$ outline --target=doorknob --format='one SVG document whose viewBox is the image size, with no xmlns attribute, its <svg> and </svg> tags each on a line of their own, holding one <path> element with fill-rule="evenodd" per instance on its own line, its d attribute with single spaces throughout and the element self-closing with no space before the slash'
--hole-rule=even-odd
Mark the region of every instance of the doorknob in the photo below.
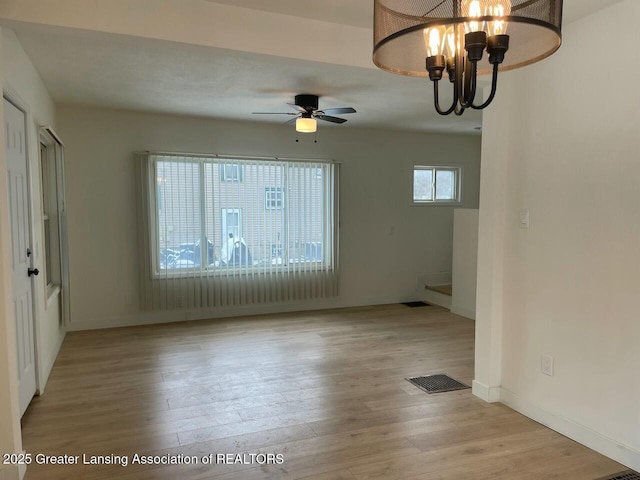
<svg viewBox="0 0 640 480">
<path fill-rule="evenodd" d="M 34 276 L 38 276 L 39 272 L 39 270 L 37 268 L 33 269 L 32 268 L 28 268 L 28 275 L 29 277 Z"/>
</svg>

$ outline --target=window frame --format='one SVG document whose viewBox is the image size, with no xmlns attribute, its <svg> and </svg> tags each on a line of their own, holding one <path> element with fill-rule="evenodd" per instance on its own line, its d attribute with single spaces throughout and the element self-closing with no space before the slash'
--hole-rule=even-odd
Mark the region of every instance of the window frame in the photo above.
<svg viewBox="0 0 640 480">
<path fill-rule="evenodd" d="M 243 182 L 243 172 L 242 165 L 238 163 L 219 163 L 220 171 L 220 181 L 228 183 L 239 183 Z M 234 167 L 238 175 L 231 176 L 227 176 L 227 167 Z"/>
<path fill-rule="evenodd" d="M 411 198 L 413 206 L 457 206 L 463 204 L 463 166 L 459 164 L 437 164 L 431 163 L 429 164 L 417 163 L 413 165 L 411 179 L 411 190 L 412 196 Z M 420 200 L 415 198 L 415 171 L 432 170 L 432 178 L 433 200 Z M 454 199 L 437 199 L 437 173 L 440 171 L 454 172 Z"/>
<path fill-rule="evenodd" d="M 284 209 L 285 200 L 284 195 L 285 195 L 285 191 L 284 187 L 265 187 L 264 198 L 264 211 L 276 211 Z M 270 198 L 270 194 L 276 194 L 276 198 Z M 272 202 L 276 202 L 275 206 L 269 206 Z"/>
<path fill-rule="evenodd" d="M 44 129 L 40 129 L 38 137 L 39 171 L 41 195 L 40 194 L 42 229 L 42 254 L 43 258 L 42 267 L 48 307 L 50 302 L 61 289 L 62 281 L 62 263 L 63 259 L 60 211 L 64 208 L 61 201 L 62 189 L 60 174 L 62 174 L 59 164 L 61 160 L 61 153 L 58 145 L 50 133 Z"/>
<path fill-rule="evenodd" d="M 237 165 L 242 173 L 243 161 L 257 162 L 262 161 L 270 162 L 277 161 L 285 167 L 283 193 L 283 205 L 280 211 L 284 211 L 285 223 L 289 222 L 287 211 L 287 195 L 289 178 L 287 167 L 295 167 L 307 163 L 315 165 L 318 170 L 325 171 L 325 167 L 317 167 L 321 163 L 332 169 L 337 169 L 337 164 L 331 160 L 281 159 L 273 158 L 239 157 L 227 156 L 223 157 L 202 155 L 195 157 L 180 156 L 169 154 L 150 155 L 148 166 L 148 195 L 146 200 L 150 208 L 147 214 L 150 245 L 148 245 L 150 255 L 151 279 L 157 280 L 177 278 L 199 274 L 204 277 L 219 277 L 228 276 L 230 271 L 236 275 L 252 275 L 275 271 L 288 272 L 290 266 L 300 262 L 290 258 L 281 264 L 272 265 L 210 266 L 202 263 L 192 268 L 164 269 L 160 268 L 160 249 L 157 182 L 159 161 L 171 161 L 199 164 L 199 175 L 201 211 L 201 258 L 206 258 L 206 242 L 202 241 L 206 236 L 206 213 L 204 207 L 205 178 L 204 170 L 207 163 L 221 167 L 220 174 L 224 171 L 224 165 Z M 337 263 L 338 212 L 337 205 L 338 186 L 336 172 L 332 171 L 331 175 L 325 175 L 321 178 L 324 199 L 322 219 L 323 231 L 323 259 L 303 262 L 314 266 L 314 270 L 318 272 L 335 270 Z M 282 240 L 283 251 L 288 255 L 288 238 Z M 328 215 L 332 215 L 331 228 L 326 230 Z M 285 229 L 285 236 L 288 237 L 288 225 Z M 220 177 L 220 183 L 226 182 Z"/>
</svg>

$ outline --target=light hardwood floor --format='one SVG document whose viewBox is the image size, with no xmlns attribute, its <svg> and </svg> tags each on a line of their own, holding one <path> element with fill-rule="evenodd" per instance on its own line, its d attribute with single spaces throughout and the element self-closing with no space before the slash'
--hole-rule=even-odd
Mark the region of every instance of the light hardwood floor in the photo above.
<svg viewBox="0 0 640 480">
<path fill-rule="evenodd" d="M 429 395 L 407 383 L 405 377 L 444 372 L 470 385 L 473 374 L 474 323 L 436 307 L 385 306 L 183 323 L 72 333 L 68 334 L 43 397 L 35 399 L 23 419 L 24 448 L 31 453 L 105 455 L 194 455 L 200 457 L 213 453 L 282 453 L 285 463 L 271 466 L 241 465 L 117 466 L 70 466 L 30 465 L 26 480 L 87 479 L 216 479 L 220 480 L 293 479 L 342 480 L 367 479 L 481 480 L 498 479 L 538 480 L 543 479 L 588 480 L 624 470 L 622 466 L 498 404 L 487 404 L 474 397 L 470 390 Z"/>
</svg>

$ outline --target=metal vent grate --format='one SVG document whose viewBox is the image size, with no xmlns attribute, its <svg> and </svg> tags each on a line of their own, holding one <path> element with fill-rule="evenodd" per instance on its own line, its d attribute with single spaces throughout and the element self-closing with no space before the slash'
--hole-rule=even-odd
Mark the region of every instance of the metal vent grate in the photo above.
<svg viewBox="0 0 640 480">
<path fill-rule="evenodd" d="M 411 308 L 415 308 L 431 306 L 431 305 L 422 301 L 417 301 L 413 302 L 406 302 L 401 304 Z"/>
<path fill-rule="evenodd" d="M 437 374 L 435 375 L 423 376 L 419 377 L 407 378 L 406 380 L 426 392 L 430 394 L 466 389 L 470 388 L 469 386 L 444 374 Z"/>
<path fill-rule="evenodd" d="M 620 472 L 611 476 L 603 477 L 597 480 L 640 480 L 640 474 L 632 470 L 627 470 L 629 471 Z"/>
</svg>

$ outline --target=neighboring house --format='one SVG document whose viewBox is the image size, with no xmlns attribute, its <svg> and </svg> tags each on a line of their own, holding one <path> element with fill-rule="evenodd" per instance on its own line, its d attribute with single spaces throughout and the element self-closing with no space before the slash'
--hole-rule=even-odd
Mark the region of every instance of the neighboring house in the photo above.
<svg viewBox="0 0 640 480">
<path fill-rule="evenodd" d="M 157 162 L 157 192 L 159 251 L 199 248 L 201 237 L 201 218 L 204 214 L 205 236 L 213 253 L 207 264 L 220 260 L 222 251 L 227 245 L 230 236 L 247 244 L 255 264 L 280 263 L 287 260 L 321 260 L 323 239 L 322 219 L 324 212 L 324 181 L 322 168 L 312 166 L 308 168 L 264 165 L 247 162 L 207 163 L 204 167 L 204 181 L 200 182 L 200 165 L 166 158 Z M 199 201 L 201 184 L 205 188 L 204 205 Z"/>
</svg>

